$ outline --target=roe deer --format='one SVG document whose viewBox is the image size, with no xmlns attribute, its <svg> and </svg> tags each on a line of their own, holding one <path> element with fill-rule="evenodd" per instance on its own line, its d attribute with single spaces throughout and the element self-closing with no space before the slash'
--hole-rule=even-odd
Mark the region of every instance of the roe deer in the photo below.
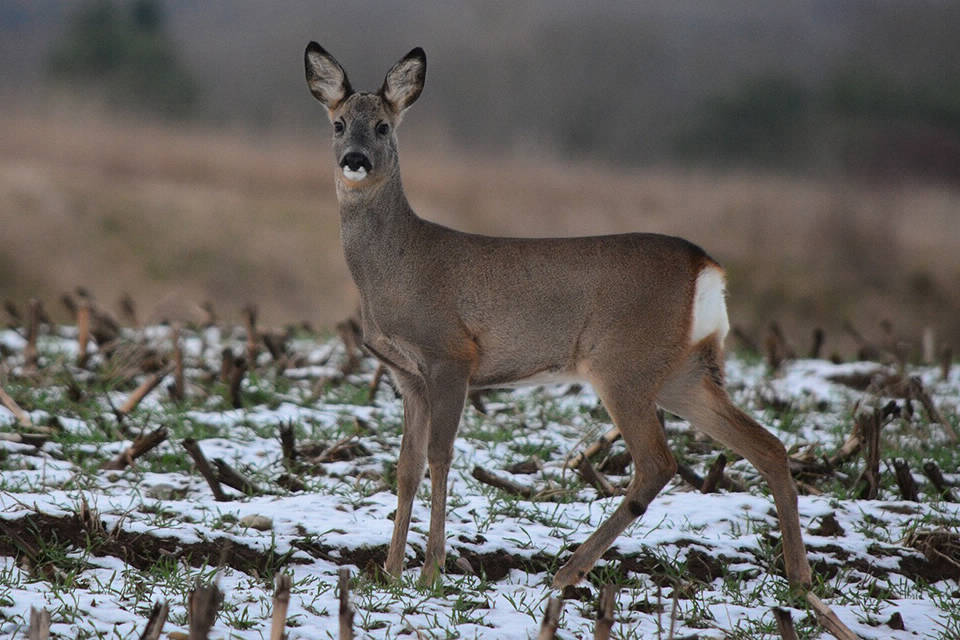
<svg viewBox="0 0 960 640">
<path fill-rule="evenodd" d="M 748 459 L 767 478 L 780 520 L 787 578 L 797 587 L 811 584 L 811 572 L 801 535 L 796 494 L 783 443 L 730 402 L 723 383 L 723 342 L 728 330 L 724 270 L 700 248 L 683 239 L 655 234 L 635 233 L 595 237 L 535 239 L 489 237 L 459 232 L 419 218 L 409 206 L 401 184 L 395 131 L 405 110 L 419 97 L 425 81 L 426 61 L 423 49 L 415 48 L 389 70 L 378 93 L 354 92 L 340 63 L 313 41 L 305 50 L 306 79 L 311 92 L 325 107 L 334 128 L 333 145 L 343 247 L 349 270 L 360 292 L 364 346 L 389 368 L 404 401 L 404 429 L 397 467 L 398 503 L 385 570 L 395 577 L 402 571 L 413 499 L 428 462 L 432 489 L 430 527 L 421 578 L 433 581 L 444 564 L 447 482 L 455 436 L 469 389 L 574 379 L 591 383 L 619 430 L 634 461 L 634 475 L 618 508 L 572 555 L 553 580 L 561 588 L 580 581 L 618 536 L 644 510 L 676 472 L 676 464 L 656 414 L 658 404 Z"/>
</svg>

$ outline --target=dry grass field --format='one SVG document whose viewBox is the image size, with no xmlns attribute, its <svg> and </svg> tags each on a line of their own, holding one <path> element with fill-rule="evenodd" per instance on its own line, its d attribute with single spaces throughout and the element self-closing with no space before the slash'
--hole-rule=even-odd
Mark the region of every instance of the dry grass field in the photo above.
<svg viewBox="0 0 960 640">
<path fill-rule="evenodd" d="M 0 118 L 0 297 L 20 303 L 29 297 L 43 298 L 52 316 L 67 319 L 55 301 L 61 293 L 82 284 L 110 308 L 124 291 L 136 300 L 143 322 L 192 317 L 201 302 L 210 300 L 224 320 L 237 320 L 243 304 L 256 303 L 265 322 L 276 324 L 305 320 L 326 327 L 351 312 L 357 300 L 340 253 L 337 215 L 326 122 L 300 137 L 203 130 L 60 113 L 36 115 L 21 111 Z M 917 343 L 923 327 L 934 326 L 942 343 L 960 346 L 960 189 L 892 180 L 856 183 L 841 179 L 557 164 L 555 159 L 477 157 L 453 152 L 420 152 L 412 130 L 401 132 L 403 173 L 408 197 L 421 216 L 468 231 L 504 235 L 576 235 L 640 230 L 682 235 L 702 245 L 729 269 L 733 322 L 759 339 L 770 321 L 778 321 L 801 352 L 806 350 L 810 332 L 817 325 L 827 330 L 827 349 L 852 354 L 853 344 L 841 328 L 846 319 L 869 337 L 881 338 L 880 321 L 890 319 L 897 335 Z"/>
</svg>

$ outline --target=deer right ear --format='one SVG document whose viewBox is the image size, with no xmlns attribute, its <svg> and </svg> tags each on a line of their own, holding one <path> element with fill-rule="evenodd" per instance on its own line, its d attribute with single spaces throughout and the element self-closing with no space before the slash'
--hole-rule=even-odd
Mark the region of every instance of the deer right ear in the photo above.
<svg viewBox="0 0 960 640">
<path fill-rule="evenodd" d="M 394 112 L 399 115 L 417 99 L 422 91 L 425 80 L 426 68 L 426 56 L 422 48 L 416 47 L 390 69 L 387 74 L 379 93 Z"/>
<path fill-rule="evenodd" d="M 335 110 L 352 92 L 349 81 L 343 68 L 336 59 L 315 42 L 310 42 L 307 46 L 305 52 L 305 67 L 307 84 L 313 95 L 331 111 Z"/>
</svg>

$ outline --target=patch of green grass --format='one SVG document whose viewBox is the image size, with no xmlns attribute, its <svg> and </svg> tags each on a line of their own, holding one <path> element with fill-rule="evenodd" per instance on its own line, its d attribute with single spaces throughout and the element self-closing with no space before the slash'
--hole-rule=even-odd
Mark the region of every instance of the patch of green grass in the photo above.
<svg viewBox="0 0 960 640">
<path fill-rule="evenodd" d="M 345 382 L 335 385 L 329 384 L 324 387 L 321 393 L 324 401 L 329 404 L 342 404 L 360 406 L 366 405 L 369 393 L 369 389 L 365 386 L 359 385 L 355 385 Z"/>
<path fill-rule="evenodd" d="M 514 442 L 509 445 L 510 450 L 515 456 L 521 460 L 528 459 L 532 457 L 536 457 L 542 460 L 548 460 L 553 459 L 558 452 L 558 446 L 552 443 L 542 440 L 524 439 L 519 442 Z"/>
<path fill-rule="evenodd" d="M 462 427 L 462 436 L 471 440 L 495 444 L 509 443 L 514 439 L 515 435 L 514 431 L 509 427 L 495 423 L 484 421 L 479 421 L 473 424 L 464 424 Z"/>
</svg>

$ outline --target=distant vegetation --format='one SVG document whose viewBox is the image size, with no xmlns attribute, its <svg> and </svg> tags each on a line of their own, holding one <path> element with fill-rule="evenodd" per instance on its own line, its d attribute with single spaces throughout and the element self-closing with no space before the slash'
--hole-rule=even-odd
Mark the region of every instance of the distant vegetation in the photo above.
<svg viewBox="0 0 960 640">
<path fill-rule="evenodd" d="M 722 163 L 773 163 L 775 167 L 794 162 L 808 153 L 810 121 L 813 108 L 810 92 L 803 87 L 785 78 L 771 76 L 748 80 L 729 94 L 708 97 L 699 105 L 689 128 L 678 135 L 675 142 L 675 150 L 684 158 Z"/>
<path fill-rule="evenodd" d="M 0 100 L 10 92 L 29 108 L 45 78 L 74 87 L 82 98 L 119 107 L 259 130 L 323 131 L 325 120 L 304 88 L 300 58 L 306 41 L 317 39 L 351 69 L 356 88 L 376 88 L 389 64 L 417 44 L 427 49 L 430 67 L 425 94 L 405 126 L 403 137 L 441 149 L 586 160 L 603 164 L 745 167 L 886 179 L 899 176 L 960 183 L 960 3 L 827 3 L 811 0 L 780 4 L 754 0 L 717 4 L 668 0 L 499 4 L 494 12 L 480 4 L 363 0 L 319 5 L 313 0 L 203 0 L 81 0 L 75 3 L 34 0 L 0 5 L 0 57 L 9 62 L 0 81 Z"/>
<path fill-rule="evenodd" d="M 102 99 L 111 105 L 169 116 L 183 116 L 189 113 L 197 98 L 196 84 L 179 59 L 174 43 L 169 35 L 165 8 L 160 0 L 139 0 L 117 3 L 110 0 L 87 0 L 79 5 L 71 15 L 63 38 L 57 41 L 48 56 L 48 71 L 53 78 L 90 97 Z"/>
<path fill-rule="evenodd" d="M 857 173 L 926 175 L 931 178 L 960 180 L 960 79 L 935 84 L 920 80 L 910 84 L 872 69 L 850 69 L 835 73 L 820 84 L 809 88 L 780 74 L 748 79 L 727 93 L 706 97 L 698 106 L 688 128 L 675 137 L 675 150 L 682 160 L 726 166 L 735 165 L 798 168 L 827 164 Z"/>
</svg>

